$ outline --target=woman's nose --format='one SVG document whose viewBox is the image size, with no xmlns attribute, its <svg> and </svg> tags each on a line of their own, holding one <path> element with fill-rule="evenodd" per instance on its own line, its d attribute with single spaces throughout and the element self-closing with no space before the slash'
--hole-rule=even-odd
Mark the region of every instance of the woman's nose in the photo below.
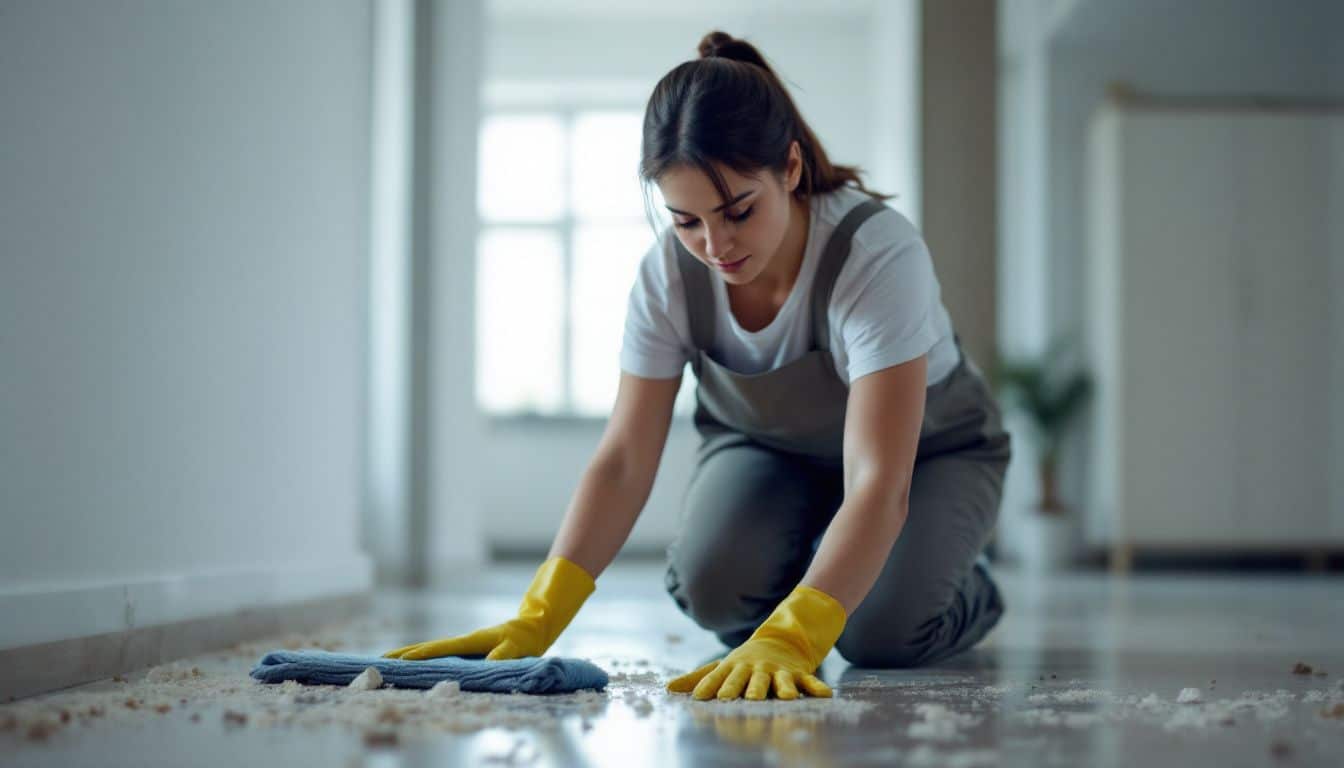
<svg viewBox="0 0 1344 768">
<path fill-rule="evenodd" d="M 720 261 L 731 252 L 733 242 L 731 234 L 726 227 L 706 231 L 705 241 L 706 257 Z"/>
</svg>

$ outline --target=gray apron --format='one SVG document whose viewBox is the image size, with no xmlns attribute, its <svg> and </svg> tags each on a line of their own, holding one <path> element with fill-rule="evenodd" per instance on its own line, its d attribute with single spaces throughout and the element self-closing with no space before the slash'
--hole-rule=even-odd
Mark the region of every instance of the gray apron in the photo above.
<svg viewBox="0 0 1344 768">
<path fill-rule="evenodd" d="M 858 227 L 886 206 L 872 199 L 847 212 L 822 251 L 810 297 L 812 348 L 800 358 L 775 370 L 750 375 L 732 371 L 711 357 L 716 315 L 711 272 L 676 241 L 695 353 L 690 361 L 698 382 L 694 423 L 701 436 L 696 473 L 686 495 L 683 532 L 669 551 L 668 590 L 682 610 L 730 645 L 739 644 L 800 579 L 820 536 L 842 499 L 843 434 L 849 387 L 838 375 L 831 353 L 827 307 Z M 928 662 L 969 647 L 997 623 L 1003 604 L 986 570 L 972 567 L 996 521 L 1003 474 L 1010 455 L 1009 436 L 1002 430 L 1000 412 L 980 372 L 957 343 L 959 362 L 951 373 L 927 389 L 907 525 L 878 584 L 850 618 L 837 649 L 855 662 L 897 667 Z M 775 544 L 759 534 L 763 518 L 787 533 Z M 745 537 L 758 545 L 747 552 L 739 546 Z M 937 510 L 938 498 L 952 508 Z"/>
</svg>

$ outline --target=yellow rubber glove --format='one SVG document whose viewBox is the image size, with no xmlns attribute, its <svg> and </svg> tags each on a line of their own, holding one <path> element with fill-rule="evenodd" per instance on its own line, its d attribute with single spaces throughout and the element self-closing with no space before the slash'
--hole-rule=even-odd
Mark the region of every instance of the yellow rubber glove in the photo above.
<svg viewBox="0 0 1344 768">
<path fill-rule="evenodd" d="M 834 597 L 814 588 L 799 584 L 748 640 L 721 660 L 674 679 L 667 684 L 668 691 L 679 693 L 691 692 L 696 700 L 705 700 L 716 696 L 723 701 L 743 696 L 750 700 L 764 700 L 772 690 L 778 699 L 797 699 L 799 686 L 811 697 L 831 697 L 831 689 L 813 674 L 840 636 L 847 618 L 844 608 Z"/>
<path fill-rule="evenodd" d="M 383 654 L 385 658 L 420 660 L 446 656 L 485 655 L 486 660 L 503 660 L 542 655 L 568 625 L 595 587 L 594 579 L 580 566 L 564 558 L 557 556 L 549 559 L 539 567 L 521 603 L 517 617 L 504 623 L 467 634 L 409 645 Z"/>
</svg>

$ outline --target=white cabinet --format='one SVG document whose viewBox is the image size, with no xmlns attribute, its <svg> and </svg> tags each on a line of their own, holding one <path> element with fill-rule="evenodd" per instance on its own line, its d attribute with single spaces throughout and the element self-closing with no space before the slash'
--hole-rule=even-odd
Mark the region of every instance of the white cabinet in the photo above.
<svg viewBox="0 0 1344 768">
<path fill-rule="evenodd" d="M 1344 216 L 1344 174 L 1339 173 L 1344 119 L 1339 113 L 1204 111 L 1107 105 L 1095 115 L 1089 130 L 1087 247 L 1089 348 L 1098 387 L 1094 411 L 1090 493 L 1095 516 L 1089 540 L 1119 548 L 1329 548 L 1344 542 L 1344 490 L 1335 475 L 1344 470 L 1340 331 L 1341 243 L 1339 219 Z"/>
</svg>

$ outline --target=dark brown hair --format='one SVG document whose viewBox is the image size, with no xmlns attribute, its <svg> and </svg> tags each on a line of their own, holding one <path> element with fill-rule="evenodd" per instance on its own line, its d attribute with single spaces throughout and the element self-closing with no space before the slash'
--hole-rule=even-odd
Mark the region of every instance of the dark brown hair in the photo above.
<svg viewBox="0 0 1344 768">
<path fill-rule="evenodd" d="M 699 168 L 709 177 L 725 203 L 731 198 L 729 188 L 712 164 L 719 163 L 745 175 L 754 175 L 764 168 L 783 175 L 787 165 L 789 147 L 795 139 L 800 145 L 803 169 L 794 197 L 805 202 L 813 195 L 829 192 L 849 184 L 881 201 L 893 197 L 868 190 L 861 182 L 859 167 L 832 164 L 814 133 L 803 119 L 780 80 L 754 45 L 719 31 L 712 31 L 703 38 L 698 47 L 700 58 L 680 64 L 663 77 L 655 87 L 645 110 L 639 176 L 644 183 L 654 182 L 667 170 L 680 166 Z"/>
</svg>

